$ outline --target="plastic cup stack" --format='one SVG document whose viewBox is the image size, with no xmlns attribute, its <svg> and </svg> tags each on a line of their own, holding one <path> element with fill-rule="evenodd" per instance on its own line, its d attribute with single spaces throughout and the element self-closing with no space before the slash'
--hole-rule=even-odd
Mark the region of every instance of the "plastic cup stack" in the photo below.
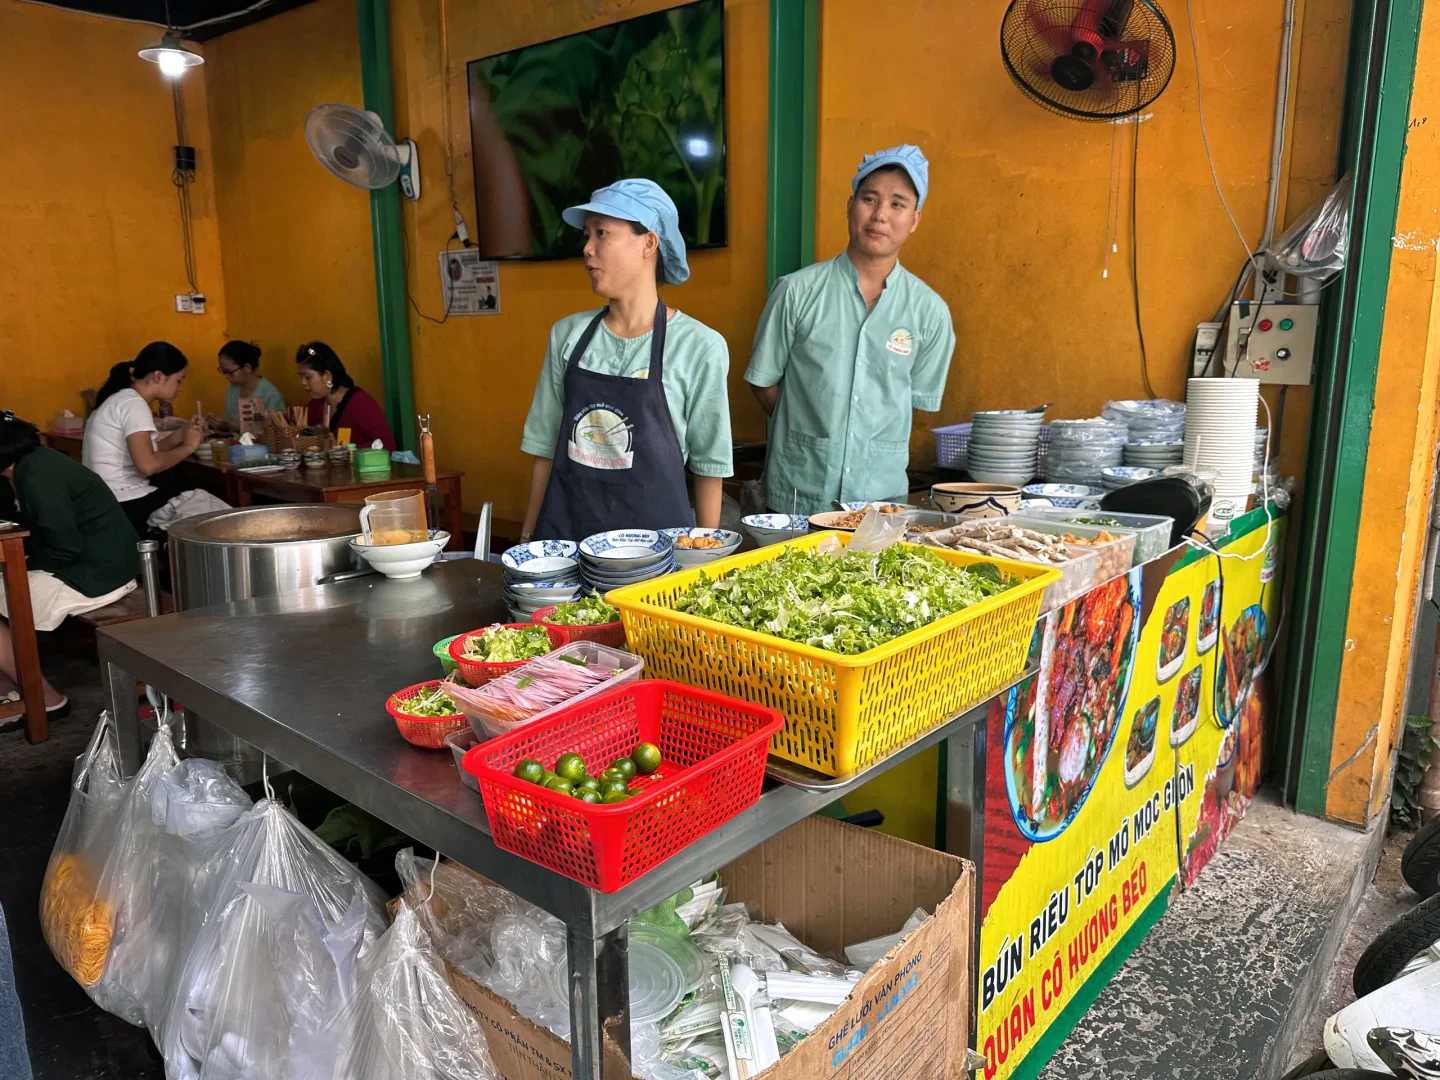
<svg viewBox="0 0 1440 1080">
<path fill-rule="evenodd" d="M 1193 378 L 1188 381 L 1183 464 L 1213 473 L 1215 477 L 1212 516 L 1224 519 L 1243 513 L 1252 492 L 1255 466 L 1258 394 L 1258 380 L 1237 378 Z"/>
</svg>

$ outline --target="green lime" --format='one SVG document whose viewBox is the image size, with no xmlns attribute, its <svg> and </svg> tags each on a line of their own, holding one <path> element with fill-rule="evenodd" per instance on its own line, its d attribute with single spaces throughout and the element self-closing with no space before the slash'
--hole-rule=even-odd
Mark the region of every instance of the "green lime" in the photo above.
<svg viewBox="0 0 1440 1080">
<path fill-rule="evenodd" d="M 546 782 L 544 786 L 552 790 L 565 794 L 569 794 L 573 793 L 573 784 L 570 780 L 557 776 Z"/>
<path fill-rule="evenodd" d="M 601 789 L 602 796 L 607 796 L 613 793 L 628 794 L 628 787 L 625 781 L 621 779 L 611 779 L 605 781 Z"/>
<path fill-rule="evenodd" d="M 515 766 L 514 773 L 516 777 L 531 783 L 543 783 L 546 771 L 541 763 L 533 759 L 526 759 L 521 761 Z"/>
<path fill-rule="evenodd" d="M 603 803 L 608 804 L 623 802 L 630 798 L 630 794 L 625 789 L 612 789 L 604 794 L 602 798 Z"/>
<path fill-rule="evenodd" d="M 606 771 L 619 773 L 624 779 L 628 780 L 636 775 L 637 770 L 637 766 L 635 762 L 629 758 L 619 758 L 612 762 Z"/>
<path fill-rule="evenodd" d="M 585 779 L 588 775 L 584 761 L 578 754 L 568 753 L 563 755 L 557 760 L 554 771 L 557 775 L 563 778 L 577 783 Z"/>
<path fill-rule="evenodd" d="M 602 792 L 602 783 L 599 779 L 587 776 L 576 785 L 577 790 L 584 790 L 596 793 Z"/>
<path fill-rule="evenodd" d="M 588 804 L 597 804 L 601 802 L 601 798 L 599 794 L 591 790 L 581 790 L 574 793 L 577 798 Z"/>
<path fill-rule="evenodd" d="M 655 744 L 646 742 L 636 745 L 630 757 L 640 775 L 649 775 L 657 771 L 660 767 L 662 762 L 661 751 Z"/>
</svg>

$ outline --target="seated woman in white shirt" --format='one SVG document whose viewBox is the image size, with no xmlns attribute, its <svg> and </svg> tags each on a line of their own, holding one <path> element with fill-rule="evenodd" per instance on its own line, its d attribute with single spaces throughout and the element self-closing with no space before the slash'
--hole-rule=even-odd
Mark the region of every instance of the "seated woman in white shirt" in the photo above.
<svg viewBox="0 0 1440 1080">
<path fill-rule="evenodd" d="M 204 438 L 200 424 L 188 421 L 163 432 L 158 431 L 151 404 L 174 401 L 186 377 L 187 357 L 169 342 L 152 342 L 143 347 L 132 361 L 115 364 L 97 395 L 95 411 L 87 419 L 83 444 L 83 463 L 106 482 L 140 536 L 147 534 L 147 517 L 176 494 L 160 475 L 188 457 Z"/>
</svg>

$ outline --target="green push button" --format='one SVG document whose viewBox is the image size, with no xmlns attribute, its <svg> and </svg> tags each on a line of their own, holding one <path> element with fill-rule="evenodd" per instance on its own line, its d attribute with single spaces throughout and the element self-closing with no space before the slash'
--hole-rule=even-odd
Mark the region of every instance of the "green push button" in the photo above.
<svg viewBox="0 0 1440 1080">
<path fill-rule="evenodd" d="M 1278 324 L 1278 328 L 1283 331 L 1288 331 L 1294 328 L 1294 320 L 1286 318 L 1281 320 Z"/>
</svg>

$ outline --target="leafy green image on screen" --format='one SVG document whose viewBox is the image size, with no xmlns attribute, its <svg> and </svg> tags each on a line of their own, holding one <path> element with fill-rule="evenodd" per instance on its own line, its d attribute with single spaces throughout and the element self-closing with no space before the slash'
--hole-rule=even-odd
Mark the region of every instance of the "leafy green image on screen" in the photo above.
<svg viewBox="0 0 1440 1080">
<path fill-rule="evenodd" d="M 690 247 L 724 246 L 727 237 L 723 0 L 701 1 L 471 62 L 467 65 L 476 202 L 475 241 L 486 258 L 561 258 L 579 255 L 583 235 L 560 220 L 564 208 L 588 201 L 592 190 L 626 177 L 646 177 L 659 183 L 676 203 L 683 236 Z"/>
</svg>

